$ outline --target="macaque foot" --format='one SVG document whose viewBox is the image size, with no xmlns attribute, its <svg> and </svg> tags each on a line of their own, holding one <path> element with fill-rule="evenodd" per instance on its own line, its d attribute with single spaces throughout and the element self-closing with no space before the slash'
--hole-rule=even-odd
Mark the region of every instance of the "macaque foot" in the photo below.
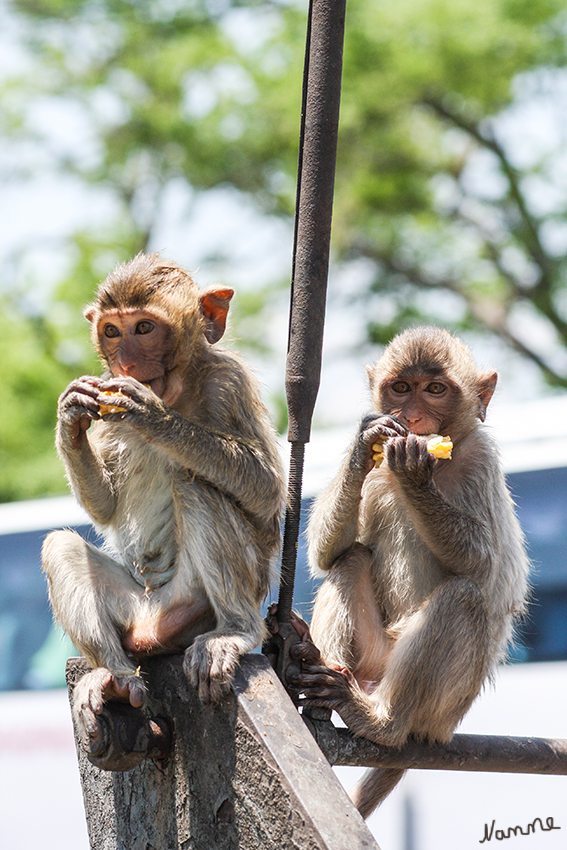
<svg viewBox="0 0 567 850">
<path fill-rule="evenodd" d="M 385 705 L 372 703 L 360 687 L 353 673 L 345 667 L 337 665 L 330 666 L 320 665 L 304 665 L 300 674 L 291 677 L 292 685 L 298 694 L 303 694 L 300 704 L 305 708 L 323 708 L 335 710 L 349 729 L 357 735 L 361 735 L 385 746 L 399 747 L 406 741 L 409 729 L 399 718 L 392 719 L 390 709 Z"/>
<path fill-rule="evenodd" d="M 340 712 L 351 701 L 353 692 L 359 689 L 353 674 L 346 667 L 328 667 L 321 662 L 313 664 L 304 661 L 300 674 L 290 674 L 290 682 L 292 686 L 298 693 L 303 694 L 301 705 L 312 708 L 328 708 Z M 311 648 L 307 645 L 307 655 Z"/>
<path fill-rule="evenodd" d="M 184 671 L 192 685 L 197 689 L 200 700 L 205 704 L 218 703 L 229 693 L 242 650 L 240 643 L 237 639 L 227 636 L 206 634 L 197 637 L 192 644 L 185 652 L 183 667 Z"/>
<path fill-rule="evenodd" d="M 147 692 L 146 686 L 141 676 L 137 674 L 116 675 L 106 668 L 97 668 L 84 675 L 76 684 L 73 693 L 73 715 L 81 736 L 88 740 L 90 750 L 94 752 L 101 739 L 102 729 L 98 716 L 102 713 L 105 703 L 111 700 L 117 700 L 130 703 L 133 707 L 138 708 L 144 705 Z"/>
</svg>

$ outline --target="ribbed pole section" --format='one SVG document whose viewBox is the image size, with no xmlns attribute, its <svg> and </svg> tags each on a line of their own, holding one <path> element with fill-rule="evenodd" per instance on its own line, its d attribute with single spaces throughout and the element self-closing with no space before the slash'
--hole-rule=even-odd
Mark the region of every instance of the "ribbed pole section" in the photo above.
<svg viewBox="0 0 567 850">
<path fill-rule="evenodd" d="M 291 445 L 288 505 L 285 523 L 277 620 L 279 624 L 289 623 L 292 604 L 298 540 L 304 456 L 304 447 L 310 438 L 312 416 L 319 387 L 325 311 L 339 114 L 346 0 L 312 0 L 309 11 L 304 78 L 292 275 L 290 316 L 286 376 L 286 390 L 289 418 L 288 439 Z"/>
</svg>

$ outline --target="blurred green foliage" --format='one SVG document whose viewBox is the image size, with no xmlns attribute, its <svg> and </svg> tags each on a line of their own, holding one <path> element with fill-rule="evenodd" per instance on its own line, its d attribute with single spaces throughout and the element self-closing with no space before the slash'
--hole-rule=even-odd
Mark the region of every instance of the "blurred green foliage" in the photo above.
<svg viewBox="0 0 567 850">
<path fill-rule="evenodd" d="M 0 362 L 2 366 L 2 415 L 0 419 L 0 494 L 4 501 L 60 491 L 64 485 L 62 471 L 53 449 L 54 417 L 53 412 L 58 395 L 70 378 L 69 371 L 50 354 L 52 343 L 50 328 L 41 320 L 29 319 L 12 309 L 6 298 L 0 304 Z"/>
<path fill-rule="evenodd" d="M 289 1 L 242 0 L 12 0 L 21 39 L 28 49 L 29 65 L 0 82 L 0 138 L 48 147 L 28 118 L 39 102 L 72 102 L 88 120 L 93 140 L 89 156 L 79 150 L 49 151 L 49 168 L 105 191 L 114 203 L 105 224 L 73 233 L 67 247 L 71 262 L 40 311 L 28 309 L 26 298 L 35 281 L 24 280 L 3 295 L 0 342 L 4 377 L 4 412 L 0 426 L 0 501 L 60 491 L 65 484 L 51 445 L 57 395 L 72 376 L 95 369 L 80 308 L 90 299 L 97 282 L 114 264 L 147 247 L 160 222 L 167 188 L 177 180 L 198 191 L 228 185 L 252 198 L 260 210 L 286 217 L 293 215 L 306 9 Z M 364 286 L 351 295 L 368 317 L 368 339 L 382 343 L 402 325 L 425 319 L 496 333 L 539 365 L 548 381 L 567 388 L 567 374 L 516 332 L 515 316 L 519 307 L 543 318 L 558 344 L 567 344 L 566 251 L 553 251 L 544 237 L 547 225 L 567 222 L 567 192 L 557 192 L 558 152 L 546 150 L 523 162 L 500 120 L 531 86 L 534 96 L 565 63 L 565 4 L 559 0 L 399 0 L 394 3 L 348 0 L 333 246 L 335 263 L 364 263 Z M 247 341 L 258 350 L 270 345 L 263 319 L 270 312 L 271 291 L 243 295 L 236 317 Z M 537 180 L 540 195 L 553 185 L 555 204 L 538 205 L 533 183 Z"/>
</svg>

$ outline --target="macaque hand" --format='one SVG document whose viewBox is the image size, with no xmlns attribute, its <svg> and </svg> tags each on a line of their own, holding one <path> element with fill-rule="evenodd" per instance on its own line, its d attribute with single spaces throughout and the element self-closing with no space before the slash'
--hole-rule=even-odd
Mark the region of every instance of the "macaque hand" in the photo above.
<svg viewBox="0 0 567 850">
<path fill-rule="evenodd" d="M 277 617 L 278 604 L 274 602 L 269 605 L 267 611 L 265 621 L 269 634 L 272 635 L 276 634 L 278 632 L 279 628 Z"/>
<path fill-rule="evenodd" d="M 398 437 L 405 437 L 408 433 L 407 429 L 392 415 L 370 414 L 362 419 L 359 428 L 358 440 L 355 445 L 351 461 L 355 468 L 362 470 L 366 476 L 374 467 L 374 457 L 375 449 L 372 447 L 376 444 L 384 445 L 388 440 Z"/>
<path fill-rule="evenodd" d="M 155 426 L 162 422 L 167 410 L 165 405 L 149 386 L 142 383 L 131 377 L 126 376 L 108 379 L 100 384 L 97 402 L 102 408 L 102 417 L 104 421 L 124 421 L 143 431 L 145 426 L 155 430 Z M 106 410 L 114 407 L 113 411 Z"/>
<path fill-rule="evenodd" d="M 301 641 L 290 648 L 290 655 L 292 659 L 296 660 L 308 665 L 319 665 L 323 663 L 319 648 L 315 645 L 306 622 L 294 612 L 292 612 L 290 622 Z"/>
<path fill-rule="evenodd" d="M 308 707 L 314 707 L 327 708 L 339 711 L 351 700 L 353 691 L 358 688 L 356 681 L 352 673 L 346 667 L 329 667 L 322 664 L 316 664 L 312 665 L 304 664 L 301 673 L 289 675 L 290 684 L 298 693 L 303 694 L 301 705 Z"/>
<path fill-rule="evenodd" d="M 198 636 L 185 652 L 183 667 L 184 671 L 192 685 L 198 692 L 199 697 L 204 704 L 218 703 L 228 694 L 241 653 L 238 641 L 230 636 L 216 635 L 211 633 Z"/>
<path fill-rule="evenodd" d="M 58 403 L 58 417 L 62 432 L 69 440 L 73 448 L 80 448 L 84 436 L 92 421 L 100 419 L 98 398 L 101 379 L 93 376 L 84 376 L 72 381 L 60 396 Z"/>
<path fill-rule="evenodd" d="M 296 632 L 302 643 L 308 643 L 314 646 L 309 630 L 308 624 L 293 610 L 290 616 L 290 623 Z M 265 621 L 270 634 L 275 635 L 279 630 L 279 624 L 277 619 L 278 603 L 273 602 L 268 607 Z"/>
<path fill-rule="evenodd" d="M 146 686 L 141 676 L 136 673 L 121 675 L 116 675 L 106 668 L 96 668 L 83 676 L 76 684 L 73 691 L 73 716 L 81 737 L 87 739 L 92 751 L 96 748 L 102 734 L 102 729 L 98 717 L 103 711 L 104 703 L 110 700 L 117 700 L 130 703 L 135 708 L 143 706 L 146 700 L 147 692 Z"/>
<path fill-rule="evenodd" d="M 426 487 L 431 482 L 434 471 L 438 464 L 438 460 L 428 451 L 428 438 L 410 433 L 406 438 L 399 437 L 389 441 L 385 448 L 385 456 L 390 469 L 402 483 L 406 483 L 413 488 Z"/>
<path fill-rule="evenodd" d="M 311 665 L 316 665 L 322 663 L 321 654 L 318 648 L 314 643 L 311 637 L 308 625 L 296 612 L 291 611 L 290 623 L 298 635 L 300 642 L 291 646 L 289 651 L 292 659 L 298 661 L 305 662 Z M 278 633 L 279 629 L 277 618 L 278 603 L 271 603 L 267 610 L 266 623 L 268 630 L 271 635 Z"/>
</svg>

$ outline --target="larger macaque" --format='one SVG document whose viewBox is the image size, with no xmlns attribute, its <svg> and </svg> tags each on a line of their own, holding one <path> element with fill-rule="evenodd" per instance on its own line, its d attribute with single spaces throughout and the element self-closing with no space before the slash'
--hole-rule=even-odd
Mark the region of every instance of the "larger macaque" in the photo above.
<svg viewBox="0 0 567 850">
<path fill-rule="evenodd" d="M 396 337 L 369 373 L 375 412 L 364 419 L 337 477 L 316 502 L 309 524 L 310 560 L 313 571 L 327 576 L 317 595 L 311 627 L 312 640 L 320 649 L 324 663 L 318 662 L 314 647 L 305 641 L 296 650 L 308 662 L 294 684 L 304 692 L 306 705 L 335 708 L 352 731 L 384 745 L 401 746 L 410 735 L 425 740 L 446 742 L 503 656 L 512 633 L 514 620 L 524 607 L 528 564 L 524 543 L 491 436 L 481 426 L 498 377 L 494 372 L 479 373 L 467 346 L 444 330 L 418 327 Z M 381 769 L 368 772 L 352 796 L 365 818 L 404 775 L 399 769 Z M 436 460 L 428 450 L 426 435 L 450 435 L 453 445 L 452 459 Z M 384 460 L 377 468 L 373 458 L 383 443 Z"/>
<path fill-rule="evenodd" d="M 81 727 L 95 740 L 99 733 L 97 717 L 107 699 L 120 698 L 140 707 L 146 697 L 144 681 L 136 672 L 141 655 L 185 651 L 184 669 L 204 701 L 218 701 L 229 687 L 239 657 L 260 643 L 265 633 L 259 607 L 267 591 L 272 559 L 279 545 L 284 484 L 275 437 L 253 375 L 237 356 L 214 345 L 223 335 L 232 289 L 200 290 L 184 269 L 155 255 L 141 255 L 117 269 L 100 285 L 94 304 L 85 309 L 95 345 L 107 370 L 103 377 L 86 376 L 72 382 L 60 397 L 56 443 L 73 491 L 105 538 L 105 546 L 98 550 L 72 531 L 53 532 L 44 540 L 43 557 L 54 614 L 95 669 L 76 685 L 73 710 Z"/>
</svg>

